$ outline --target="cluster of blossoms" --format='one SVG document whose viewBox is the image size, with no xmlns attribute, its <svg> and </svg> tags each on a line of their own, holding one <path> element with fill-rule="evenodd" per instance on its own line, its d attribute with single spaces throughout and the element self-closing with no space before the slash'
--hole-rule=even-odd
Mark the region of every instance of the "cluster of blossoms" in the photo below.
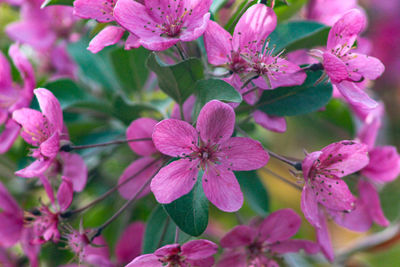
<svg viewBox="0 0 400 267">
<path fill-rule="evenodd" d="M 321 253 L 332 263 L 335 258 L 327 221 L 332 219 L 336 224 L 353 231 L 364 232 L 369 230 L 373 223 L 386 227 L 390 225 L 382 210 L 378 192 L 382 185 L 395 180 L 400 173 L 400 157 L 395 147 L 375 145 L 384 118 L 384 104 L 371 98 L 366 91 L 370 81 L 381 76 L 385 68 L 379 59 L 368 55 L 368 40 L 358 37 L 366 29 L 367 17 L 355 1 L 347 1 L 345 5 L 322 0 L 310 1 L 303 11 L 305 17 L 331 26 L 325 47 L 290 52 L 276 51 L 274 41 L 269 39 L 279 23 L 272 5 L 256 2 L 238 15 L 231 32 L 211 17 L 212 0 L 74 0 L 71 6 L 42 6 L 42 0 L 3 1 L 20 9 L 20 20 L 6 25 L 5 34 L 16 43 L 10 46 L 9 55 L 19 74 L 14 76 L 7 57 L 0 52 L 0 153 L 9 152 L 20 136 L 29 146 L 29 159 L 24 158 L 22 168 L 14 173 L 17 177 L 38 178 L 36 185 L 43 186 L 45 200 L 31 209 L 22 208 L 0 182 L 0 266 L 19 266 L 21 258 L 13 247 L 18 243 L 32 266 L 38 266 L 42 244 L 64 242 L 69 250 L 74 253 L 77 265 L 98 266 L 205 266 L 280 266 L 283 254 L 301 252 L 310 255 Z M 192 93 L 194 85 L 185 83 L 189 96 L 185 97 L 173 80 L 170 85 L 180 96 L 171 113 L 163 111 L 162 117 L 139 116 L 126 127 L 126 139 L 97 145 L 77 146 L 72 144 L 65 113 L 54 89 L 37 88 L 44 83 L 40 80 L 53 81 L 67 78 L 76 82 L 86 82 L 78 74 L 78 68 L 67 51 L 68 45 L 79 40 L 88 28 L 78 19 L 91 19 L 106 24 L 89 43 L 88 50 L 95 54 L 108 46 L 124 44 L 124 50 L 144 49 L 157 52 L 158 57 L 175 65 L 160 64 L 160 68 L 179 65 L 180 61 L 188 62 L 187 54 L 193 44 L 200 44 L 206 75 L 220 78 L 244 103 L 238 103 L 216 96 L 204 101 L 204 95 Z M 237 212 L 242 208 L 245 198 L 237 177 L 239 172 L 255 171 L 266 167 L 271 155 L 301 172 L 302 193 L 299 207 L 316 233 L 316 240 L 291 239 L 300 229 L 302 218 L 290 208 L 277 210 L 262 218 L 255 218 L 245 225 L 240 222 L 220 239 L 211 233 L 216 225 L 211 222 L 204 237 L 211 239 L 181 240 L 179 234 L 190 220 L 184 217 L 196 216 L 197 210 L 191 210 L 191 214 L 168 217 L 164 230 L 158 224 L 160 240 L 156 240 L 156 234 L 145 228 L 150 226 L 138 220 L 131 222 L 122 232 L 115 249 L 115 257 L 111 256 L 102 231 L 134 202 L 149 195 L 162 205 L 168 216 L 170 206 L 183 208 L 178 202 L 191 195 L 190 205 L 207 201 L 223 212 Z M 304 160 L 292 161 L 267 150 L 261 142 L 250 137 L 240 126 L 251 120 L 268 130 L 280 133 L 286 132 L 287 122 L 283 116 L 271 115 L 257 108 L 264 92 L 305 85 L 309 71 L 322 71 L 317 83 L 330 83 L 333 89 L 333 97 L 344 101 L 359 121 L 359 130 L 352 140 L 338 140 L 316 152 L 306 153 Z M 76 150 L 127 142 L 136 157 L 122 173 L 111 189 L 83 207 L 80 196 L 87 186 L 89 170 L 95 173 L 95 163 Z M 94 206 L 111 195 L 116 190 L 127 202 L 102 225 L 96 228 L 84 227 L 83 218 L 78 228 L 72 221 L 76 215 Z M 168 221 L 176 223 L 175 241 L 164 244 Z M 142 240 L 148 231 L 156 244 L 151 254 Z M 153 88 L 155 74 L 151 74 L 144 90 L 162 89 L 175 100 L 163 87 Z M 352 191 L 344 178 L 351 175 L 358 180 Z M 241 122 L 243 108 L 250 111 Z M 194 73 L 173 74 L 188 77 Z M 219 247 L 224 250 L 216 260 Z M 29 60 L 24 52 L 31 49 Z"/>
</svg>

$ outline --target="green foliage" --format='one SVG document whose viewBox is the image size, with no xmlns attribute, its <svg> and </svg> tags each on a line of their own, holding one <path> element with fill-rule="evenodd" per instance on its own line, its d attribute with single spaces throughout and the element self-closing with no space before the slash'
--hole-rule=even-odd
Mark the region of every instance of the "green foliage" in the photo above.
<svg viewBox="0 0 400 267">
<path fill-rule="evenodd" d="M 275 30 L 269 37 L 271 39 L 270 44 L 270 48 L 272 45 L 276 45 L 275 50 L 275 54 L 279 53 L 283 49 L 288 52 L 300 49 L 309 49 L 318 46 L 325 46 L 327 41 L 327 37 L 330 29 L 331 28 L 327 26 L 316 22 L 308 21 L 294 21 L 286 23 L 278 24 Z"/>
<path fill-rule="evenodd" d="M 329 83 L 321 83 L 314 85 L 322 74 L 321 70 L 316 72 L 307 72 L 307 78 L 303 85 L 291 87 L 283 87 L 272 90 L 265 90 L 262 95 L 260 100 L 256 105 L 257 109 L 265 112 L 268 114 L 278 116 L 291 116 L 309 113 L 318 110 L 326 105 L 332 96 L 332 85 Z"/>
<path fill-rule="evenodd" d="M 203 66 L 201 60 L 196 58 L 190 58 L 186 60 L 180 62 L 174 65 L 167 65 L 161 61 L 155 53 L 154 53 L 149 56 L 147 63 L 147 67 L 151 70 L 155 72 L 157 76 L 160 89 L 176 101 L 180 106 L 194 91 L 195 83 L 199 80 L 203 79 L 204 76 L 203 71 Z"/>
<path fill-rule="evenodd" d="M 201 178 L 203 175 L 203 171 L 199 171 L 198 179 L 194 187 L 191 192 L 185 195 L 169 204 L 163 205 L 163 206 L 166 211 L 174 221 L 179 228 L 186 233 L 192 236 L 198 236 L 202 234 L 205 230 L 208 224 L 208 220 L 209 204 L 208 200 L 204 194 L 202 186 Z"/>
<path fill-rule="evenodd" d="M 355 127 L 351 111 L 347 105 L 341 101 L 337 99 L 332 99 L 328 104 L 324 110 L 313 115 L 320 117 L 325 121 L 326 121 L 331 123 L 345 130 L 352 136 L 355 134 Z"/>
<path fill-rule="evenodd" d="M 42 5 L 41 7 L 43 8 L 47 6 L 56 5 L 62 5 L 73 6 L 73 4 L 74 0 L 45 0 Z"/>
<path fill-rule="evenodd" d="M 229 1 L 227 0 L 214 0 L 212 3 L 211 8 L 210 6 L 210 11 L 215 17 L 215 14 Z"/>
<path fill-rule="evenodd" d="M 298 12 L 299 12 L 302 7 L 307 3 L 307 0 L 287 0 L 288 5 L 282 1 L 277 1 L 274 10 L 278 18 L 278 22 L 281 22 L 287 20 L 293 16 Z"/>
<path fill-rule="evenodd" d="M 268 194 L 264 186 L 261 182 L 259 177 L 256 171 L 243 171 L 239 172 L 235 172 L 236 177 L 240 185 L 242 192 L 244 193 L 245 199 L 249 204 L 252 209 L 259 215 L 265 217 L 269 212 L 269 201 Z"/>
<path fill-rule="evenodd" d="M 241 3 L 237 8 L 236 12 L 233 14 L 227 23 L 224 28 L 230 32 L 232 33 L 239 19 L 244 13 L 248 8 L 257 3 L 257 1 L 251 0 L 245 0 L 241 2 Z"/>
</svg>

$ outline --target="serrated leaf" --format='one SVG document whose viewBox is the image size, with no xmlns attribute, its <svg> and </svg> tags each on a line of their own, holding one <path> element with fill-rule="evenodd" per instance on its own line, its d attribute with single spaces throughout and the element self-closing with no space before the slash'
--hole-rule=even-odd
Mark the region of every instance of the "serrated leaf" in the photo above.
<svg viewBox="0 0 400 267">
<path fill-rule="evenodd" d="M 203 175 L 203 171 L 199 171 L 197 181 L 191 192 L 185 195 L 169 204 L 163 205 L 163 206 L 166 211 L 174 221 L 179 228 L 184 232 L 192 236 L 198 236 L 202 234 L 205 230 L 208 224 L 209 203 L 203 191 L 201 179 Z"/>
<path fill-rule="evenodd" d="M 264 186 L 260 180 L 256 171 L 243 171 L 239 172 L 235 172 L 236 177 L 240 185 L 242 191 L 245 197 L 245 201 L 248 201 L 249 205 L 255 212 L 261 216 L 266 216 L 269 212 L 269 201 L 268 194 Z"/>
<path fill-rule="evenodd" d="M 73 6 L 73 4 L 74 0 L 46 0 L 42 3 L 41 8 L 47 7 L 45 6 L 58 5 L 62 5 Z"/>
<path fill-rule="evenodd" d="M 174 65 L 167 65 L 160 60 L 153 52 L 149 57 L 147 61 L 147 67 L 156 73 L 160 89 L 172 98 L 179 104 L 183 104 L 183 103 L 194 91 L 194 87 L 196 82 L 204 78 L 203 70 L 203 66 L 201 60 L 196 58 L 190 58 L 180 62 Z"/>
<path fill-rule="evenodd" d="M 313 112 L 325 106 L 329 101 L 332 95 L 332 85 L 329 83 L 320 83 L 316 86 L 315 84 L 322 74 L 321 70 L 315 72 L 307 72 L 307 78 L 303 85 L 291 87 L 282 87 L 272 90 L 265 90 L 262 95 L 260 101 L 256 104 L 256 108 L 268 114 L 278 116 L 293 116 Z"/>
<path fill-rule="evenodd" d="M 331 28 L 323 24 L 311 21 L 291 21 L 293 22 L 283 23 L 278 25 L 268 38 L 270 38 L 270 48 L 273 44 L 276 46 L 274 50 L 276 54 L 277 53 L 284 49 L 288 52 L 300 49 L 309 49 L 318 46 L 325 46 L 327 42 L 327 37 L 330 29 Z"/>
<path fill-rule="evenodd" d="M 196 97 L 196 102 L 194 110 L 194 118 L 196 118 L 200 111 L 203 106 L 208 102 L 215 99 L 218 100 L 238 103 L 242 101 L 242 97 L 240 93 L 236 91 L 236 89 L 226 82 L 222 80 L 212 79 L 208 79 L 206 80 L 201 80 L 196 83 L 195 90 Z"/>
</svg>

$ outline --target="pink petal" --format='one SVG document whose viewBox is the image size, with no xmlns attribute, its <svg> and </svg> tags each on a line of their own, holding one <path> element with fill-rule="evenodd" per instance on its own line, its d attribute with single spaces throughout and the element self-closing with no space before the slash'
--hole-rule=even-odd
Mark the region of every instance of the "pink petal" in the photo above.
<svg viewBox="0 0 400 267">
<path fill-rule="evenodd" d="M 172 119 L 160 121 L 154 128 L 154 131 L 152 136 L 155 147 L 162 153 L 173 157 L 177 157 L 187 155 L 193 152 L 198 141 L 198 135 L 195 129 L 188 123 L 183 121 Z"/>
<path fill-rule="evenodd" d="M 54 125 L 55 129 L 61 132 L 63 128 L 63 116 L 61 107 L 59 102 L 56 98 L 49 90 L 43 88 L 39 88 L 34 90 L 34 93 L 36 96 L 43 114 L 48 119 L 50 123 Z"/>
<path fill-rule="evenodd" d="M 101 51 L 105 47 L 113 45 L 117 43 L 122 37 L 125 31 L 124 29 L 118 26 L 108 26 L 102 30 L 91 40 L 87 49 L 93 53 L 97 53 Z"/>
<path fill-rule="evenodd" d="M 134 1 L 128 0 L 119 0 L 116 5 L 114 9 L 114 14 L 115 18 L 120 25 L 126 29 L 131 33 L 136 35 L 140 40 L 140 44 L 147 49 L 152 50 L 159 51 L 164 50 L 176 44 L 179 40 L 178 38 L 169 38 L 161 36 L 163 32 L 160 28 L 155 26 L 158 25 L 158 21 L 155 21 L 148 13 L 148 9 L 141 4 Z"/>
<path fill-rule="evenodd" d="M 183 107 L 183 112 L 185 121 L 191 123 L 192 121 L 192 112 L 196 101 L 196 97 L 193 95 L 192 95 L 184 102 Z M 171 114 L 171 118 L 174 119 L 180 119 L 181 117 L 180 112 L 180 108 L 178 104 L 175 104 Z"/>
<path fill-rule="evenodd" d="M 264 128 L 268 130 L 280 133 L 286 132 L 287 126 L 286 121 L 284 117 L 280 117 L 269 115 L 259 110 L 256 110 L 253 114 L 254 121 L 258 124 L 262 126 Z"/>
<path fill-rule="evenodd" d="M 47 121 L 39 111 L 27 108 L 23 108 L 13 112 L 12 118 L 19 124 L 23 127 L 21 134 L 21 137 L 28 143 L 35 146 L 39 146 L 41 140 L 45 140 L 48 136 L 43 136 L 43 132 L 41 130 L 44 126 Z"/>
<path fill-rule="evenodd" d="M 126 134 L 126 139 L 133 139 L 152 138 L 153 130 L 158 121 L 150 118 L 140 118 L 135 120 L 131 123 L 127 129 Z M 152 140 L 148 140 L 150 141 L 130 142 L 128 143 L 132 150 L 139 155 L 144 156 L 149 156 L 158 152 L 154 145 Z"/>
<path fill-rule="evenodd" d="M 322 153 L 321 151 L 317 151 L 315 152 L 314 152 L 307 154 L 302 163 L 302 170 L 305 181 L 306 179 L 307 181 L 310 175 L 310 172 L 314 165 L 314 164 L 318 159 L 321 155 Z"/>
<path fill-rule="evenodd" d="M 21 127 L 14 121 L 10 119 L 6 123 L 4 130 L 1 132 L 0 137 L 0 154 L 7 152 L 11 147 L 14 143 L 19 134 Z"/>
<path fill-rule="evenodd" d="M 203 142 L 207 144 L 211 144 L 222 143 L 228 140 L 232 135 L 234 127 L 235 121 L 235 113 L 232 107 L 217 100 L 212 100 L 205 105 L 201 110 L 198 117 L 196 128 L 200 133 L 200 136 Z"/>
<path fill-rule="evenodd" d="M 19 46 L 16 44 L 14 44 L 10 46 L 9 50 L 9 54 L 12 59 L 15 66 L 16 66 L 24 81 L 24 98 L 28 98 L 28 102 L 30 102 L 33 96 L 33 90 L 36 84 L 35 76 L 33 68 L 31 64 L 24 54 L 19 50 Z"/>
<path fill-rule="evenodd" d="M 224 168 L 222 168 L 211 166 L 207 166 L 202 181 L 204 192 L 209 201 L 215 205 L 219 209 L 226 212 L 233 212 L 238 210 L 242 207 L 243 203 L 243 195 L 240 189 L 240 186 L 235 176 L 232 171 L 229 171 Z"/>
<path fill-rule="evenodd" d="M 179 37 L 180 41 L 187 42 L 195 40 L 201 36 L 205 31 L 209 22 L 210 18 L 210 13 L 197 13 L 197 15 L 202 15 L 201 17 L 194 15 L 196 17 L 191 17 L 187 19 L 184 23 L 184 25 L 187 25 L 187 28 L 183 30 L 182 31 Z M 207 0 L 203 1 L 197 1 L 201 4 L 198 5 L 202 5 L 203 2 L 207 4 L 207 2 L 211 4 L 211 0 Z M 194 9 L 193 12 L 197 12 Z"/>
<path fill-rule="evenodd" d="M 255 239 L 257 237 L 257 233 L 256 230 L 248 226 L 244 225 L 238 225 L 231 230 L 221 239 L 220 244 L 223 248 L 231 248 L 242 247 L 250 245 Z"/>
<path fill-rule="evenodd" d="M 347 101 L 351 104 L 358 108 L 371 109 L 375 108 L 379 105 L 378 104 L 375 100 L 372 99 L 362 90 L 354 83 L 347 81 L 342 81 L 342 82 L 335 84 L 340 92 Z"/>
<path fill-rule="evenodd" d="M 21 209 L 18 204 L 12 196 L 8 191 L 6 187 L 0 182 L 0 207 L 2 211 L 10 213 L 15 215 L 16 216 L 20 216 L 22 220 L 23 218 L 23 214 Z"/>
<path fill-rule="evenodd" d="M 129 34 L 129 35 L 125 43 L 125 50 L 131 50 L 129 49 L 139 48 L 141 46 L 139 37 L 133 34 Z"/>
<path fill-rule="evenodd" d="M 214 266 L 215 260 L 213 256 L 209 256 L 211 257 L 196 260 L 188 259 L 187 261 L 190 265 L 191 266 L 207 267 L 211 267 Z"/>
<path fill-rule="evenodd" d="M 286 240 L 270 245 L 269 247 L 273 253 L 283 254 L 286 253 L 294 253 L 298 252 L 303 249 L 306 252 L 310 254 L 319 253 L 320 249 L 319 245 L 313 242 L 306 240 Z"/>
<path fill-rule="evenodd" d="M 344 62 L 340 59 L 334 55 L 326 51 L 323 55 L 323 63 L 324 69 L 329 77 L 331 79 L 332 83 L 338 83 L 343 81 L 349 78 L 349 74 L 346 66 Z"/>
<path fill-rule="evenodd" d="M 369 161 L 368 154 L 368 149 L 367 145 L 352 141 L 345 140 L 343 141 L 334 143 L 329 145 L 325 147 L 321 150 L 322 154 L 319 158 L 320 162 L 319 168 L 329 170 L 329 174 L 334 175 L 338 177 L 343 177 L 358 171 L 367 165 Z"/>
<path fill-rule="evenodd" d="M 214 65 L 220 65 L 230 62 L 228 57 L 231 53 L 232 47 L 232 37 L 229 32 L 228 32 L 222 27 L 214 21 L 209 21 L 206 31 L 204 33 L 204 42 L 205 48 L 207 52 L 208 62 Z"/>
<path fill-rule="evenodd" d="M 65 211 L 69 207 L 72 202 L 73 198 L 73 185 L 70 179 L 63 177 L 62 180 L 62 182 L 58 190 L 57 194 L 57 198 L 60 209 L 61 212 Z"/>
<path fill-rule="evenodd" d="M 113 267 L 113 265 L 110 260 L 109 248 L 106 242 L 102 236 L 99 236 L 94 239 L 92 243 L 95 246 L 89 245 L 85 246 L 84 250 L 85 258 L 85 262 L 86 262 L 95 266 Z"/>
<path fill-rule="evenodd" d="M 86 19 L 95 19 L 100 22 L 110 22 L 114 20 L 113 15 L 113 9 L 116 1 L 110 0 L 74 0 L 74 15 Z"/>
<path fill-rule="evenodd" d="M 159 159 L 158 161 L 153 158 L 149 157 L 144 157 L 135 161 L 125 169 L 118 182 L 119 186 L 123 183 L 125 184 L 120 186 L 118 190 L 122 197 L 126 199 L 130 199 L 136 196 L 140 189 L 154 176 L 161 166 L 162 163 Z M 146 186 L 138 196 L 140 198 L 146 196 L 150 191 L 149 186 Z M 124 182 L 129 179 L 131 179 L 129 182 Z M 134 176 L 134 178 L 130 178 Z"/>
<path fill-rule="evenodd" d="M 255 41 L 260 42 L 256 44 L 262 48 L 263 43 L 259 41 L 264 41 L 271 32 L 275 29 L 277 22 L 277 18 L 273 9 L 263 4 L 256 4 L 252 6 L 242 15 L 235 28 L 233 36 L 233 44 L 234 50 L 238 50 L 239 48 L 244 49 L 249 46 L 249 44 Z"/>
<path fill-rule="evenodd" d="M 323 211 L 320 209 L 318 213 L 319 213 L 319 215 L 320 227 L 316 227 L 316 231 L 317 241 L 320 246 L 321 250 L 327 259 L 331 262 L 333 262 L 334 258 L 334 253 L 331 241 L 330 235 L 324 215 Z"/>
<path fill-rule="evenodd" d="M 73 190 L 76 192 L 81 192 L 84 188 L 86 184 L 88 172 L 87 167 L 83 159 L 80 155 L 74 153 L 60 152 L 61 159 L 63 164 L 62 171 L 62 175 L 69 178 L 73 184 Z"/>
<path fill-rule="evenodd" d="M 217 253 L 218 249 L 218 246 L 214 243 L 208 240 L 200 239 L 198 240 L 193 240 L 186 243 L 181 247 L 182 251 L 182 255 L 186 256 L 188 259 L 193 260 L 200 260 L 205 259 Z"/>
<path fill-rule="evenodd" d="M 361 180 L 360 180 L 358 185 L 358 189 L 360 194 L 360 197 L 365 204 L 365 205 L 370 216 L 373 221 L 378 224 L 385 227 L 389 226 L 390 223 L 385 216 L 382 210 L 380 202 L 378 193 L 371 183 Z"/>
<path fill-rule="evenodd" d="M 121 235 L 116 245 L 115 253 L 119 264 L 120 265 L 126 264 L 131 261 L 136 257 L 140 256 L 141 252 L 142 241 L 144 234 L 145 228 L 145 224 L 141 222 L 136 222 L 130 224 L 124 231 Z"/>
<path fill-rule="evenodd" d="M 23 217 L 18 217 L 11 213 L 5 212 L 4 211 L 0 213 L 0 246 L 8 247 L 12 247 L 14 245 L 20 240 L 23 227 L 24 224 Z"/>
<path fill-rule="evenodd" d="M 198 162 L 197 160 L 191 161 L 184 159 L 179 159 L 181 160 L 174 161 L 169 164 L 161 169 L 158 173 L 152 180 L 150 187 L 155 196 L 156 200 L 160 203 L 166 204 L 171 202 L 190 192 L 197 180 L 198 168 L 197 169 Z"/>
<path fill-rule="evenodd" d="M 364 124 L 360 130 L 357 135 L 359 140 L 363 143 L 368 145 L 370 151 L 374 146 L 375 142 L 378 135 L 379 130 L 381 126 L 381 124 L 383 109 L 383 104 L 380 103 L 377 108 L 369 112 L 365 119 L 365 123 Z M 381 112 L 375 110 L 382 110 Z M 377 113 L 378 112 L 378 114 L 374 114 Z"/>
<path fill-rule="evenodd" d="M 0 90 L 3 90 L 3 88 L 7 88 L 12 86 L 12 82 L 11 71 L 10 65 L 6 57 L 0 51 Z"/>
<path fill-rule="evenodd" d="M 239 267 L 247 267 L 247 255 L 242 251 L 230 250 L 226 250 L 221 256 L 219 261 L 217 265 L 219 267 L 234 267 L 232 266 Z"/>
<path fill-rule="evenodd" d="M 53 188 L 51 184 L 46 176 L 42 174 L 38 175 L 38 176 L 50 200 L 53 205 L 55 204 L 55 198 Z M 46 240 L 50 240 L 52 238 L 53 234 L 52 235 L 52 230 L 48 230 L 49 236 Z M 56 228 L 56 233 L 58 233 L 58 231 Z"/>
<path fill-rule="evenodd" d="M 352 74 L 356 75 L 358 74 L 367 79 L 374 80 L 381 76 L 385 69 L 384 65 L 382 63 L 379 59 L 365 55 L 362 54 L 352 53 L 349 56 L 349 60 L 345 60 L 348 69 Z"/>
<path fill-rule="evenodd" d="M 329 211 L 329 213 L 335 222 L 339 225 L 353 231 L 362 232 L 368 231 L 371 227 L 373 222 L 368 212 L 369 207 L 366 206 L 362 199 L 358 199 L 355 203 L 355 209 L 348 213 L 348 212 L 333 211 Z"/>
<path fill-rule="evenodd" d="M 136 258 L 127 265 L 125 266 L 128 267 L 152 267 L 163 266 L 161 262 L 158 260 L 159 258 L 153 254 L 145 254 Z"/>
<path fill-rule="evenodd" d="M 342 18 L 335 23 L 329 33 L 327 45 L 328 50 L 335 49 L 338 47 L 348 47 L 348 49 L 352 46 L 357 37 L 364 29 L 366 25 L 366 18 L 364 14 L 360 11 L 356 9 L 353 9 L 344 14 Z"/>
<path fill-rule="evenodd" d="M 400 157 L 397 152 L 396 147 L 390 146 L 385 146 L 381 147 L 376 147 L 369 152 L 369 157 L 370 161 L 368 165 L 363 169 L 362 168 L 361 174 L 367 177 L 376 182 L 380 182 L 380 183 L 392 181 L 398 177 L 400 173 Z"/>
<path fill-rule="evenodd" d="M 15 171 L 15 175 L 22 177 L 27 178 L 37 177 L 45 172 L 50 166 L 53 162 L 52 160 L 37 160 L 35 161 L 27 167 L 16 172 Z"/>
<path fill-rule="evenodd" d="M 318 215 L 318 203 L 315 197 L 315 195 L 309 187 L 305 185 L 302 192 L 301 199 L 301 209 L 305 217 L 313 227 L 321 227 L 320 222 Z"/>
<path fill-rule="evenodd" d="M 59 134 L 60 133 L 56 132 L 46 140 L 43 142 L 41 144 L 39 149 L 40 149 L 41 156 L 42 155 L 50 159 L 51 159 L 55 158 L 58 153 L 60 146 L 60 139 Z"/>
<path fill-rule="evenodd" d="M 274 243 L 279 241 L 283 241 L 288 239 L 297 233 L 301 225 L 301 219 L 299 215 L 290 209 L 282 209 L 272 213 L 261 223 L 260 228 L 260 241 L 266 241 L 269 243 Z"/>
<path fill-rule="evenodd" d="M 307 5 L 307 11 L 306 15 L 307 19 L 314 20 L 331 26 L 338 20 L 349 10 L 357 7 L 357 0 L 343 0 L 339 1 L 323 0 L 311 0 Z"/>
<path fill-rule="evenodd" d="M 269 159 L 269 155 L 264 149 L 260 142 L 257 141 L 250 138 L 242 137 L 233 137 L 221 144 L 219 153 L 217 157 L 219 157 L 222 164 L 229 169 L 236 171 L 244 171 L 255 170 L 260 168 L 266 165 Z"/>
</svg>

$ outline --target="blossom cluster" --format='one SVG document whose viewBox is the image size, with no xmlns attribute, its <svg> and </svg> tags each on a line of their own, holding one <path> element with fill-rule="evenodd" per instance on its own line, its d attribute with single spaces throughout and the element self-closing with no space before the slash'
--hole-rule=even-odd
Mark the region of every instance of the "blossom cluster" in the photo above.
<svg viewBox="0 0 400 267">
<path fill-rule="evenodd" d="M 379 195 L 384 184 L 394 181 L 400 175 L 400 157 L 395 146 L 381 145 L 378 136 L 385 119 L 385 104 L 370 93 L 371 84 L 385 72 L 385 65 L 377 58 L 370 55 L 370 41 L 361 36 L 367 27 L 367 14 L 355 1 L 311 0 L 298 13 L 302 21 L 281 23 L 277 8 L 286 6 L 278 1 L 247 1 L 244 6 L 233 1 L 189 0 L 71 0 L 68 6 L 61 6 L 57 1 L 27 0 L 0 0 L 1 5 L 20 12 L 19 20 L 5 26 L 4 34 L 9 38 L 8 56 L 0 52 L 0 153 L 16 161 L 13 180 L 0 179 L 0 266 L 18 266 L 28 261 L 31 266 L 41 266 L 41 256 L 47 244 L 63 246 L 75 255 L 64 266 L 234 266 L 284 266 L 285 254 L 295 253 L 316 261 L 318 253 L 331 263 L 336 259 L 329 229 L 329 221 L 355 232 L 368 232 L 374 223 L 387 228 L 391 223 L 384 214 Z M 328 101 L 339 102 L 358 123 L 354 135 L 338 139 L 311 153 L 305 152 L 304 159 L 285 157 L 272 152 L 266 138 L 259 136 L 269 131 L 285 134 L 290 126 L 287 116 L 322 112 L 329 107 Z M 258 177 L 261 170 L 269 169 L 271 157 L 280 160 L 282 169 L 289 169 L 294 175 L 285 181 L 301 191 L 297 206 L 305 220 L 292 208 L 284 207 L 271 212 L 264 198 L 267 192 Z M 110 216 L 96 221 L 96 226 L 84 223 L 91 218 L 83 213 L 103 204 L 116 191 L 125 202 Z M 84 131 L 91 128 L 116 130 L 120 139 L 101 143 Z M 104 161 L 114 157 L 119 169 L 125 167 L 117 179 L 103 182 Z M 214 216 L 218 212 L 237 214 L 238 224 L 228 231 Z M 313 226 L 316 240 L 292 238 L 304 224 Z M 110 255 L 109 238 L 102 232 L 117 219 L 119 236 L 112 232 L 115 251 Z M 121 154 L 130 161 L 126 166 L 117 159 L 119 151 L 103 148 L 122 144 L 133 151 L 134 157 L 124 150 Z M 243 221 L 239 212 L 258 201 L 254 218 Z M 114 84 L 101 84 L 109 75 L 128 80 L 117 88 L 103 88 Z M 224 13 L 233 5 L 239 10 L 228 21 L 224 26 Z M 89 37 L 87 51 L 74 52 L 72 48 Z M 13 181 L 23 184 L 26 191 L 14 198 L 14 190 Z M 296 33 L 281 29 L 299 26 Z M 209 213 L 209 203 L 216 207 L 215 211 Z M 97 193 L 98 184 L 107 189 Z M 88 201 L 89 194 L 95 194 L 95 200 Z M 143 210 L 130 208 L 133 202 Z M 27 197 L 36 199 L 27 205 Z M 317 42 L 306 37 L 313 34 Z M 268 191 L 279 190 L 268 186 Z"/>
</svg>

